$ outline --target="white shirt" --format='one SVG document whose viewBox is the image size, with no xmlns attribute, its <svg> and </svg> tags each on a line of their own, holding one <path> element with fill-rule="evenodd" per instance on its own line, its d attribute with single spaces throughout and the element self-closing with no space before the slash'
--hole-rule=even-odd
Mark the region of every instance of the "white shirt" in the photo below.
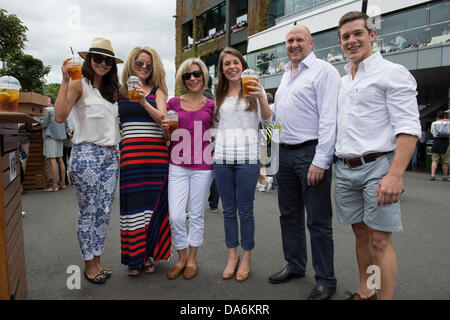
<svg viewBox="0 0 450 320">
<path fill-rule="evenodd" d="M 401 134 L 407 134 L 420 137 L 421 131 L 417 101 L 416 81 L 407 69 L 401 65 L 393 63 L 383 58 L 380 53 L 375 53 L 360 63 L 354 80 L 352 78 L 350 64 L 345 65 L 345 69 L 348 74 L 342 78 L 342 86 L 339 94 L 336 151 L 336 156 L 340 158 L 352 158 L 376 152 L 386 152 L 396 150 L 396 135 Z"/>
<path fill-rule="evenodd" d="M 323 169 L 328 169 L 333 158 L 336 133 L 337 100 L 340 84 L 340 76 L 337 70 L 329 63 L 316 58 L 316 54 L 312 53 L 301 62 L 295 75 L 291 78 L 291 61 L 286 65 L 280 85 L 275 96 L 275 102 L 272 109 L 273 113 L 273 120 L 277 123 L 281 123 L 282 127 L 280 133 L 280 143 L 287 144 L 299 144 L 311 140 L 318 139 L 318 143 L 312 164 Z"/>
<path fill-rule="evenodd" d="M 259 156 L 259 137 L 258 130 L 260 121 L 268 126 L 270 120 L 261 120 L 259 101 L 257 111 L 244 111 L 247 107 L 246 101 L 243 99 L 238 100 L 238 97 L 226 97 L 220 108 L 219 115 L 219 123 L 214 125 L 217 129 L 214 151 L 214 158 L 216 162 L 221 163 L 226 161 L 226 163 L 236 161 L 250 160 L 257 161 Z"/>
<path fill-rule="evenodd" d="M 72 109 L 71 114 L 74 132 L 72 140 L 73 144 L 79 144 L 85 142 L 96 144 L 102 146 L 112 146 L 117 145 L 120 140 L 120 134 L 118 120 L 118 102 L 112 103 L 103 98 L 99 90 L 95 88 L 83 77 L 82 79 L 83 93 L 79 100 Z"/>
<path fill-rule="evenodd" d="M 433 137 L 437 137 L 437 126 L 439 126 L 443 124 L 449 122 L 449 120 L 447 119 L 439 119 L 441 120 L 434 121 L 431 125 L 431 132 L 433 136 Z"/>
</svg>

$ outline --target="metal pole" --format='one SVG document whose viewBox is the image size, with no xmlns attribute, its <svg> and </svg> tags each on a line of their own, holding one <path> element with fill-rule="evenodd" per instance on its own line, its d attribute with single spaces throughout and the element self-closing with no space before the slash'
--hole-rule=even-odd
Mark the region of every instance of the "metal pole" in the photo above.
<svg viewBox="0 0 450 320">
<path fill-rule="evenodd" d="M 363 13 L 367 13 L 368 0 L 363 0 L 362 3 L 362 11 Z"/>
<path fill-rule="evenodd" d="M 225 3 L 226 9 L 226 18 L 225 25 L 226 23 L 225 34 L 226 46 L 229 47 L 230 45 L 230 0 L 226 0 L 226 5 Z"/>
</svg>

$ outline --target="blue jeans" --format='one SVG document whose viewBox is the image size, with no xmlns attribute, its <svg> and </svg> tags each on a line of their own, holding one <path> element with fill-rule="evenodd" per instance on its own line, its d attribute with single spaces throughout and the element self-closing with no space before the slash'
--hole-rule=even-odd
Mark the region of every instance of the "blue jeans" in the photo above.
<svg viewBox="0 0 450 320">
<path fill-rule="evenodd" d="M 236 248 L 239 244 L 239 232 L 237 216 L 238 211 L 239 217 L 241 237 L 241 245 L 243 249 L 249 251 L 254 248 L 254 238 L 255 228 L 253 207 L 256 187 L 259 174 L 259 161 L 256 165 L 247 163 L 239 164 L 235 161 L 234 163 L 214 164 L 214 170 L 216 182 L 222 204 L 224 220 L 225 240 L 227 248 Z"/>
<path fill-rule="evenodd" d="M 210 189 L 210 193 L 208 198 L 209 206 L 212 209 L 217 209 L 219 201 L 219 195 L 215 179 L 213 179 Z"/>
<path fill-rule="evenodd" d="M 280 214 L 280 223 L 284 256 L 287 262 L 287 268 L 292 272 L 298 274 L 305 274 L 307 262 L 307 247 L 305 227 L 305 219 L 310 235 L 313 268 L 315 272 L 315 278 L 318 284 L 328 287 L 336 287 L 336 278 L 334 272 L 334 248 L 332 230 L 332 209 L 330 196 L 332 172 L 331 168 L 325 172 L 324 177 L 317 186 L 307 186 L 307 175 L 315 154 L 315 144 L 296 150 L 290 150 L 283 147 L 280 148 L 280 166 L 277 174 L 278 186 L 278 199 Z"/>
</svg>

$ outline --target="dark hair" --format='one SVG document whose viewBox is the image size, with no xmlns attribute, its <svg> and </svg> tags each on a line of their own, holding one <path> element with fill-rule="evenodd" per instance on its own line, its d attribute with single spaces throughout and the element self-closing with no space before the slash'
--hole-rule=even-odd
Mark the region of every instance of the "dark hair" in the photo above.
<svg viewBox="0 0 450 320">
<path fill-rule="evenodd" d="M 44 95 L 48 97 L 51 99 L 51 104 L 54 105 L 55 101 L 55 97 L 54 99 L 53 95 L 49 94 Z"/>
<path fill-rule="evenodd" d="M 350 22 L 361 19 L 365 21 L 365 25 L 367 30 L 370 32 L 372 28 L 369 24 L 370 24 L 369 20 L 369 16 L 363 12 L 357 11 L 351 11 L 342 16 L 339 21 L 338 26 L 338 33 L 340 38 L 340 30 L 342 26 Z"/>
<path fill-rule="evenodd" d="M 100 92 L 103 98 L 108 101 L 112 103 L 116 102 L 117 100 L 120 85 L 119 82 L 117 73 L 117 66 L 115 61 L 108 73 L 102 77 L 100 88 L 97 88 Z M 91 61 L 92 54 L 90 52 L 86 57 L 83 63 L 82 68 L 82 74 L 90 83 L 93 87 L 94 81 L 94 72 L 92 68 Z"/>
<path fill-rule="evenodd" d="M 216 121 L 219 121 L 219 114 L 220 108 L 224 101 L 229 88 L 229 83 L 225 76 L 223 72 L 223 59 L 226 54 L 230 54 L 238 58 L 242 64 L 243 70 L 249 69 L 247 63 L 240 52 L 236 49 L 229 47 L 225 47 L 221 52 L 219 56 L 218 63 L 218 83 L 215 89 L 216 106 L 213 119 Z M 256 97 L 243 97 L 242 82 L 241 84 L 241 89 L 239 95 L 239 99 L 245 99 L 247 104 L 245 111 L 253 111 L 257 110 L 257 102 Z"/>
<path fill-rule="evenodd" d="M 446 119 L 446 115 L 445 112 L 441 110 L 441 112 L 440 110 L 437 114 L 437 118 L 440 119 Z"/>
</svg>

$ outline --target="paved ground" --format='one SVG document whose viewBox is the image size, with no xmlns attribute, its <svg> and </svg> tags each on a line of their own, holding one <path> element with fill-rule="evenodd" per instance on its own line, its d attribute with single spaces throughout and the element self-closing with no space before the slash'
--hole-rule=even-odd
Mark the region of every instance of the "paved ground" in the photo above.
<svg viewBox="0 0 450 320">
<path fill-rule="evenodd" d="M 223 223 L 221 214 L 205 213 L 205 228 L 204 243 L 199 252 L 199 276 L 189 281 L 181 277 L 171 281 L 166 279 L 166 274 L 173 262 L 162 262 L 157 265 L 157 272 L 151 275 L 141 275 L 137 278 L 128 278 L 127 268 L 120 263 L 119 204 L 117 193 L 102 263 L 113 271 L 113 277 L 103 286 L 96 286 L 81 278 L 81 289 L 69 290 L 66 284 L 69 274 L 65 272 L 70 265 L 77 265 L 83 272 L 83 266 L 75 230 L 77 211 L 74 191 L 71 185 L 65 190 L 54 193 L 38 191 L 24 191 L 23 196 L 23 208 L 26 212 L 23 222 L 25 243 L 28 290 L 28 299 L 103 299 L 230 300 L 304 300 L 314 285 L 314 274 L 309 260 L 307 278 L 293 280 L 287 284 L 271 285 L 266 278 L 271 274 L 280 270 L 285 265 L 282 253 L 276 190 L 266 193 L 257 192 L 255 204 L 256 228 L 256 246 L 252 256 L 252 273 L 248 280 L 240 284 L 234 280 L 222 281 L 221 274 L 226 262 L 226 249 L 224 243 Z M 399 272 L 395 299 L 450 299 L 450 292 L 448 268 L 450 264 L 448 229 L 450 225 L 450 183 L 439 181 L 432 182 L 428 180 L 428 174 L 407 172 L 404 179 L 406 191 L 402 199 L 403 223 L 405 231 L 394 236 L 394 243 L 398 258 Z M 358 287 L 357 269 L 354 251 L 354 238 L 349 226 L 338 225 L 334 218 L 335 269 L 338 280 L 338 289 L 334 299 L 340 300 L 345 298 L 344 292 Z"/>
</svg>

